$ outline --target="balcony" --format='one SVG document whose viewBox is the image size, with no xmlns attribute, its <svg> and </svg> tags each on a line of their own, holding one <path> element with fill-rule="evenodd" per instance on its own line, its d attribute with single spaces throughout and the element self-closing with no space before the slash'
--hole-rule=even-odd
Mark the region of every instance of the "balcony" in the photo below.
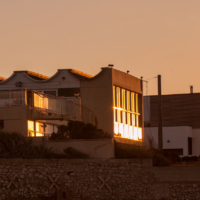
<svg viewBox="0 0 200 200">
<path fill-rule="evenodd" d="M 35 110 L 34 111 L 38 113 L 38 120 L 42 115 L 43 119 L 49 119 L 48 117 L 54 118 L 52 117 L 55 116 L 55 119 L 66 120 L 73 120 L 82 121 L 86 123 L 91 123 L 95 125 L 97 125 L 97 118 L 95 114 L 93 112 L 86 108 L 76 103 L 72 100 L 70 101 L 68 100 L 64 97 L 58 97 L 49 95 L 36 91 L 30 90 L 25 90 L 5 90 L 0 91 L 0 107 L 9 107 L 24 106 L 28 106 Z"/>
</svg>

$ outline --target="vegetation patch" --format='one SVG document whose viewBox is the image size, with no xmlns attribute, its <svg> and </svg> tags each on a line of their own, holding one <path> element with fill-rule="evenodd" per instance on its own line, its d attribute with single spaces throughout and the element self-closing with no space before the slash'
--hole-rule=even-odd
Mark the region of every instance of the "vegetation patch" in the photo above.
<svg viewBox="0 0 200 200">
<path fill-rule="evenodd" d="M 158 150 L 154 149 L 148 149 L 143 146 L 136 146 L 138 145 L 120 143 L 115 141 L 115 156 L 116 158 L 125 159 L 142 158 L 149 158 L 153 159 L 153 165 L 156 166 L 167 166 L 170 164 L 170 160 L 166 157 L 163 154 L 163 153 Z"/>
<path fill-rule="evenodd" d="M 0 158 L 22 158 L 26 159 L 33 158 L 43 158 L 47 159 L 54 158 L 59 159 L 57 158 L 72 159 L 82 158 L 80 159 L 88 158 L 89 156 L 70 147 L 70 148 L 65 149 L 63 154 L 57 154 L 53 152 L 51 148 L 46 148 L 42 145 L 36 145 L 32 144 L 32 142 L 31 138 L 27 138 L 18 133 L 14 133 L 0 132 Z"/>
<path fill-rule="evenodd" d="M 80 121 L 74 121 L 70 120 L 67 125 L 68 126 L 64 125 L 59 126 L 57 133 L 52 133 L 52 134 L 49 139 L 52 140 L 60 140 L 79 139 L 94 139 L 107 138 L 111 138 L 112 136 L 112 135 L 105 132 L 101 129 L 99 129 L 95 126 L 89 123 L 85 123 Z"/>
</svg>

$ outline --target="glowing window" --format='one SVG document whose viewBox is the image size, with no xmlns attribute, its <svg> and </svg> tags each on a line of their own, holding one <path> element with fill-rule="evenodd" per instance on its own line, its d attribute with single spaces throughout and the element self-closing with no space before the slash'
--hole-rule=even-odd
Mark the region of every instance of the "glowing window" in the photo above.
<svg viewBox="0 0 200 200">
<path fill-rule="evenodd" d="M 131 111 L 134 112 L 135 112 L 135 93 L 131 92 Z"/>
<path fill-rule="evenodd" d="M 120 123 L 119 126 L 119 133 L 120 133 L 122 137 L 124 137 L 123 130 L 123 124 Z"/>
<path fill-rule="evenodd" d="M 130 139 L 134 139 L 133 128 L 133 126 L 129 126 L 129 137 Z"/>
<path fill-rule="evenodd" d="M 136 127 L 134 127 L 134 134 L 133 132 L 134 136 L 133 135 L 134 139 L 134 140 L 138 140 L 138 128 Z"/>
<path fill-rule="evenodd" d="M 118 123 L 115 122 L 114 125 L 114 133 L 117 134 L 119 133 L 119 130 Z"/>
<path fill-rule="evenodd" d="M 138 106 L 138 94 L 136 94 L 136 99 L 135 97 L 136 104 L 135 102 L 136 106 L 136 113 L 140 112 L 139 111 Z"/>
<path fill-rule="evenodd" d="M 128 125 L 124 125 L 124 133 L 123 137 L 128 138 L 129 138 L 129 130 Z"/>
<path fill-rule="evenodd" d="M 122 109 L 126 109 L 126 92 L 123 88 L 121 91 L 122 95 L 121 99 L 122 101 Z"/>
<path fill-rule="evenodd" d="M 129 126 L 131 121 L 130 120 L 130 113 L 127 113 L 127 123 Z"/>
<path fill-rule="evenodd" d="M 28 133 L 29 137 L 34 137 L 35 136 L 34 127 L 34 121 L 32 121 L 28 120 Z"/>
<path fill-rule="evenodd" d="M 115 86 L 113 86 L 113 106 L 115 107 L 116 106 L 115 99 Z"/>
<path fill-rule="evenodd" d="M 43 123 L 36 122 L 36 136 L 43 136 L 44 128 L 43 127 Z"/>
<path fill-rule="evenodd" d="M 132 92 L 123 88 L 117 87 L 118 86 L 113 86 L 113 91 L 114 119 L 114 133 L 116 134 L 120 133 L 122 138 L 128 138 L 136 140 L 140 139 L 142 136 L 142 129 L 138 129 L 139 125 L 139 120 L 141 117 L 140 113 L 139 105 L 141 105 L 141 95 L 138 94 L 134 92 Z"/>
<path fill-rule="evenodd" d="M 142 129 L 140 128 L 138 128 L 138 139 L 142 139 Z"/>
<path fill-rule="evenodd" d="M 121 123 L 126 123 L 126 112 L 124 111 L 120 112 L 122 113 L 122 118 Z"/>
<path fill-rule="evenodd" d="M 117 121 L 120 122 L 121 122 L 121 112 L 118 108 L 117 110 Z"/>
<path fill-rule="evenodd" d="M 126 91 L 126 108 L 129 112 L 130 110 L 130 91 Z"/>
<path fill-rule="evenodd" d="M 118 87 L 116 87 L 116 107 L 120 108 L 120 88 Z"/>
<path fill-rule="evenodd" d="M 131 114 L 131 125 L 135 126 L 135 114 Z"/>
</svg>

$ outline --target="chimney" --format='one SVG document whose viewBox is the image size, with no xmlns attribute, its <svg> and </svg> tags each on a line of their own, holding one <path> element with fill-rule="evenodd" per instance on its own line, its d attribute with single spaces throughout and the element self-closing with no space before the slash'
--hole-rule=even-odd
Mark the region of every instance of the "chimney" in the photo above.
<svg viewBox="0 0 200 200">
<path fill-rule="evenodd" d="M 193 92 L 193 85 L 191 85 L 190 88 L 190 94 L 194 93 Z"/>
</svg>

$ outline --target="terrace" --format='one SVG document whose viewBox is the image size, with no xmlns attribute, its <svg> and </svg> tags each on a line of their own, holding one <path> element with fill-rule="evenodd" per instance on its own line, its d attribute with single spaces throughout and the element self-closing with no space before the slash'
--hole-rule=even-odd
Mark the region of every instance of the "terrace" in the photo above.
<svg viewBox="0 0 200 200">
<path fill-rule="evenodd" d="M 38 113 L 39 114 L 34 116 L 38 116 L 39 121 L 41 117 L 44 120 L 52 119 L 65 120 L 75 120 L 82 121 L 86 123 L 91 123 L 95 125 L 97 125 L 97 120 L 96 116 L 93 112 L 86 108 L 78 104 L 73 102 L 73 100 L 69 101 L 64 97 L 58 97 L 45 94 L 37 91 L 31 90 L 22 89 L 20 90 L 1 90 L 0 93 L 0 107 L 9 107 L 24 106 L 28 106 Z"/>
</svg>

